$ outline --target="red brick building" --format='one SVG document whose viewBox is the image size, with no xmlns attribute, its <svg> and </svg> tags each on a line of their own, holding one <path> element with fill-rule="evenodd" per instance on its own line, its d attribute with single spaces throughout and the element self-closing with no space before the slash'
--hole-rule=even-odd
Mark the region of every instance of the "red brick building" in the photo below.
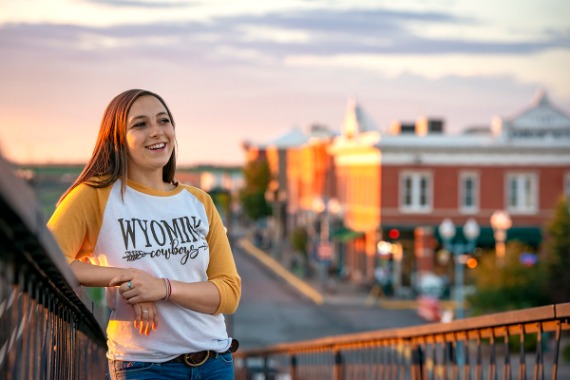
<svg viewBox="0 0 570 380">
<path fill-rule="evenodd" d="M 490 216 L 497 210 L 507 210 L 512 219 L 512 228 L 507 231 L 507 239 L 518 239 L 535 246 L 540 243 L 542 230 L 560 196 L 570 196 L 570 118 L 551 104 L 542 92 L 531 106 L 511 118 L 496 118 L 491 128 L 468 130 L 458 136 L 445 133 L 443 120 L 422 119 L 414 124 L 393 124 L 390 136 L 371 131 L 365 125 L 362 132 L 355 132 L 351 124 L 330 148 L 336 167 L 338 196 L 346 211 L 345 223 L 348 227 L 366 234 L 360 241 L 352 243 L 350 248 L 349 273 L 359 280 L 372 281 L 376 257 L 376 243 L 385 238 L 388 230 L 398 230 L 403 245 L 405 265 L 417 270 L 417 260 L 414 256 L 414 232 L 417 227 L 427 227 L 437 234 L 437 228 L 444 218 L 451 218 L 455 225 L 462 226 L 468 218 L 474 218 L 481 227 L 478 245 L 494 245 Z"/>
<path fill-rule="evenodd" d="M 284 202 L 287 230 L 307 223 L 307 215 L 315 215 L 314 200 L 338 199 L 342 207 L 342 218 L 347 234 L 337 240 L 331 230 L 332 240 L 337 242 L 335 256 L 342 273 L 355 282 L 372 283 L 378 259 L 378 242 L 386 239 L 389 231 L 395 231 L 399 242 L 403 285 L 408 285 L 414 272 L 434 264 L 435 258 L 425 246 L 431 242 L 430 231 L 438 238 L 437 228 L 444 218 L 452 218 L 461 237 L 461 228 L 469 218 L 474 218 L 480 226 L 479 246 L 492 248 L 495 243 L 489 217 L 497 210 L 506 210 L 512 218 L 512 226 L 507 233 L 507 240 L 518 239 L 538 248 L 542 238 L 541 231 L 551 216 L 556 202 L 561 195 L 570 196 L 570 117 L 555 107 L 544 93 L 540 93 L 531 105 L 511 117 L 494 118 L 490 127 L 469 129 L 458 135 L 446 133 L 444 119 L 421 118 L 412 123 L 395 123 L 383 134 L 355 101 L 349 101 L 341 134 L 312 130 L 302 138 L 288 134 L 272 143 L 248 147 L 248 155 L 254 151 L 268 158 Z"/>
</svg>

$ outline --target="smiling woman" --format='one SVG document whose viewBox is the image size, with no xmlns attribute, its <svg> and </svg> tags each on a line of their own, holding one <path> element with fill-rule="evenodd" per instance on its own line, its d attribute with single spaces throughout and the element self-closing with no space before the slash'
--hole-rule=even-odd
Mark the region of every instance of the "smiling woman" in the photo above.
<svg viewBox="0 0 570 380">
<path fill-rule="evenodd" d="M 105 111 L 94 151 L 88 163 L 76 181 L 62 197 L 48 224 L 82 286 L 105 287 L 107 304 L 112 311 L 107 328 L 109 369 L 109 379 L 153 378 L 168 379 L 199 377 L 205 379 L 233 379 L 232 353 L 237 349 L 237 341 L 228 336 L 223 314 L 235 313 L 241 294 L 241 283 L 222 221 L 210 196 L 200 189 L 180 184 L 175 180 L 176 144 L 174 122 L 171 113 L 163 99 L 155 93 L 143 90 L 128 90 L 114 98 Z"/>
</svg>

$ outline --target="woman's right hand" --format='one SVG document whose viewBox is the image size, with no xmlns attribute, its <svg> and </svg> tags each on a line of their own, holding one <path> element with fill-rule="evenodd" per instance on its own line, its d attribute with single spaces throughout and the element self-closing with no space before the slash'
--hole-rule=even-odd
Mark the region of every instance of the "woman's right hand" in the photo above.
<svg viewBox="0 0 570 380">
<path fill-rule="evenodd" d="M 148 336 L 150 333 L 158 328 L 158 314 L 156 306 L 154 302 L 141 302 L 132 305 L 134 313 L 134 327 L 139 330 L 140 334 Z"/>
</svg>

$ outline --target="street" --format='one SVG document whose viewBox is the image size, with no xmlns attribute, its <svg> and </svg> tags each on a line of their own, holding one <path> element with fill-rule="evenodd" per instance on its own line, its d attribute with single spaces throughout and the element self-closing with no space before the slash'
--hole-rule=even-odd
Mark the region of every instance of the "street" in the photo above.
<svg viewBox="0 0 570 380">
<path fill-rule="evenodd" d="M 414 310 L 384 310 L 377 306 L 367 306 L 365 302 L 366 294 L 350 295 L 342 294 L 339 288 L 338 293 L 326 298 L 325 304 L 318 305 L 303 295 L 236 244 L 234 248 L 235 261 L 242 279 L 242 298 L 237 312 L 231 321 L 233 328 L 233 336 L 240 341 L 240 347 L 244 349 L 259 348 L 274 344 L 312 339 L 330 336 L 382 329 L 389 329 L 427 323 L 418 316 Z"/>
</svg>

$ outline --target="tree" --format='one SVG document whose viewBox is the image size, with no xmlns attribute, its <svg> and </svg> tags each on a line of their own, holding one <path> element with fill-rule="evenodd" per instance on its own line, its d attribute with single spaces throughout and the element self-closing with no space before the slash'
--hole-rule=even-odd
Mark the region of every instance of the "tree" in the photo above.
<svg viewBox="0 0 570 380">
<path fill-rule="evenodd" d="M 240 199 L 243 211 L 249 219 L 256 221 L 265 217 L 271 215 L 271 208 L 265 199 L 265 193 L 268 187 L 271 177 L 269 166 L 266 160 L 255 160 L 247 163 L 243 170 L 245 183 L 244 187 L 240 193 Z"/>
<path fill-rule="evenodd" d="M 570 276 L 568 276 L 568 271 L 570 267 L 570 203 L 567 198 L 562 197 L 557 204 L 552 218 L 546 229 L 546 248 L 544 251 L 544 264 L 545 276 L 547 280 L 546 287 L 547 293 L 552 303 L 561 303 L 570 301 Z"/>
<path fill-rule="evenodd" d="M 475 278 L 476 292 L 468 297 L 472 315 L 478 315 L 533 307 L 548 304 L 549 300 L 544 291 L 544 277 L 540 268 L 536 265 L 528 266 L 521 263 L 520 256 L 525 253 L 530 251 L 530 248 L 523 244 L 515 241 L 508 244 L 507 248 L 505 265 L 497 268 L 495 255 L 485 255 L 473 273 Z"/>
</svg>

